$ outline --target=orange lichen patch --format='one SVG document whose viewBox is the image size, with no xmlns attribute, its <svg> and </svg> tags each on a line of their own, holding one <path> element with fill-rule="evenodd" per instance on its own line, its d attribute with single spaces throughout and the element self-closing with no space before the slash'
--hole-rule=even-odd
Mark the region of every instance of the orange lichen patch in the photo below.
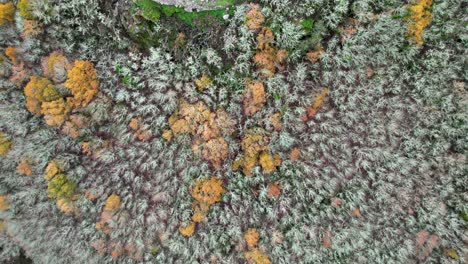
<svg viewBox="0 0 468 264">
<path fill-rule="evenodd" d="M 107 199 L 104 207 L 104 211 L 115 211 L 119 209 L 121 205 L 121 200 L 119 196 L 115 194 L 111 194 Z"/>
<path fill-rule="evenodd" d="M 259 9 L 259 5 L 250 3 L 250 10 L 246 12 L 245 16 L 246 20 L 245 24 L 249 30 L 257 30 L 261 28 L 265 20 L 264 16 L 261 13 Z"/>
<path fill-rule="evenodd" d="M 322 240 L 323 245 L 327 248 L 330 248 L 332 245 L 332 235 L 330 231 L 331 230 L 326 230 L 323 235 Z"/>
<path fill-rule="evenodd" d="M 281 188 L 279 184 L 277 183 L 269 183 L 267 187 L 268 190 L 267 197 L 271 199 L 272 198 L 278 198 L 281 193 Z"/>
<path fill-rule="evenodd" d="M 328 88 L 322 88 L 321 91 L 314 95 L 312 102 L 312 105 L 306 108 L 307 113 L 303 120 L 308 120 L 315 116 L 315 115 L 323 104 L 329 92 Z"/>
<path fill-rule="evenodd" d="M 205 203 L 211 205 L 221 200 L 221 197 L 224 192 L 222 185 L 223 181 L 214 176 L 209 179 L 201 180 L 197 181 L 191 192 L 192 197 L 196 200 L 201 203 Z"/>
<path fill-rule="evenodd" d="M 51 180 L 53 177 L 61 172 L 63 172 L 63 166 L 59 161 L 55 160 L 50 160 L 52 161 L 49 161 L 47 166 L 45 170 L 45 180 Z"/>
<path fill-rule="evenodd" d="M 82 153 L 89 156 L 90 154 L 91 156 L 93 152 L 92 151 L 90 144 L 90 142 L 87 142 L 84 141 L 80 142 L 80 145 Z"/>
<path fill-rule="evenodd" d="M 8 195 L 0 195 L 0 211 L 4 211 L 8 209 L 10 205 L 8 201 Z"/>
<path fill-rule="evenodd" d="M 244 92 L 244 99 L 243 101 L 244 111 L 247 116 L 249 116 L 260 110 L 264 105 L 266 102 L 266 95 L 265 91 L 264 86 L 261 82 L 257 81 L 247 81 L 246 88 Z"/>
<path fill-rule="evenodd" d="M 262 252 L 257 248 L 255 248 L 243 254 L 248 264 L 271 264 L 271 262 L 268 257 L 267 255 Z"/>
<path fill-rule="evenodd" d="M 110 253 L 112 257 L 116 257 L 115 258 L 120 256 L 125 252 L 124 248 L 120 242 L 111 242 L 109 247 L 111 248 L 111 253 Z"/>
<path fill-rule="evenodd" d="M 320 45 L 318 45 L 314 50 L 307 53 L 306 56 L 306 57 L 310 62 L 315 63 L 319 60 L 324 51 L 323 52 L 323 47 Z"/>
<path fill-rule="evenodd" d="M 262 167 L 264 173 L 269 173 L 275 170 L 277 166 L 279 166 L 281 162 L 280 157 L 277 155 L 271 156 L 268 145 L 269 143 L 269 139 L 266 135 L 265 131 L 260 129 L 250 129 L 246 131 L 244 138 L 241 140 L 241 145 L 243 152 L 233 164 L 233 170 L 238 170 L 241 166 L 243 169 L 243 171 L 246 176 L 251 176 L 251 170 L 259 163 Z"/>
<path fill-rule="evenodd" d="M 29 111 L 34 114 L 37 115 L 41 114 L 42 104 L 45 102 L 49 102 L 60 99 L 60 95 L 58 91 L 51 81 L 45 78 L 34 75 L 30 77 L 30 80 L 24 89 L 24 93 L 26 98 L 26 106 Z"/>
<path fill-rule="evenodd" d="M 259 238 L 259 234 L 257 230 L 254 228 L 250 228 L 245 232 L 244 237 L 244 238 L 246 241 L 248 248 L 253 248 L 257 246 Z"/>
<path fill-rule="evenodd" d="M 290 153 L 290 160 L 294 162 L 294 161 L 298 160 L 301 154 L 301 150 L 297 147 L 293 149 Z"/>
<path fill-rule="evenodd" d="M 412 4 L 408 7 L 409 17 L 405 20 L 409 21 L 407 36 L 411 41 L 418 45 L 422 45 L 423 43 L 422 36 L 423 38 L 424 28 L 430 24 L 432 15 L 429 9 L 432 4 L 432 0 L 414 0 Z"/>
<path fill-rule="evenodd" d="M 35 20 L 31 20 L 27 19 L 23 21 L 23 31 L 21 35 L 24 38 L 33 37 L 39 35 L 42 31 L 42 27 L 40 23 Z"/>
<path fill-rule="evenodd" d="M 71 92 L 73 96 L 72 102 L 75 107 L 84 107 L 89 104 L 89 103 L 98 92 L 99 83 L 97 79 L 97 75 L 92 63 L 88 61 L 81 61 L 79 60 L 74 62 L 73 68 L 69 71 L 67 75 L 68 79 L 66 80 L 65 85 Z"/>
<path fill-rule="evenodd" d="M 129 126 L 131 129 L 135 131 L 134 136 L 138 138 L 139 140 L 144 141 L 148 140 L 150 139 L 152 135 L 151 131 L 145 128 L 140 118 L 132 118 L 129 124 Z"/>
<path fill-rule="evenodd" d="M 59 99 L 53 101 L 47 102 L 43 102 L 41 105 L 41 114 L 43 114 L 46 122 L 49 126 L 60 126 L 65 122 L 72 107 L 69 102 L 64 100 L 63 98 L 59 98 Z"/>
<path fill-rule="evenodd" d="M 67 76 L 67 72 L 71 65 L 69 61 L 63 54 L 58 51 L 54 51 L 46 57 L 42 59 L 41 64 L 42 69 L 45 76 L 52 79 L 54 82 L 59 83 L 65 80 Z"/>
<path fill-rule="evenodd" d="M 202 92 L 206 87 L 210 86 L 213 82 L 209 76 L 205 74 L 203 74 L 200 78 L 195 80 L 195 83 L 199 91 Z"/>
<path fill-rule="evenodd" d="M 9 1 L 9 2 L 1 4 L 0 5 L 0 26 L 3 25 L 8 22 L 12 22 L 14 21 L 15 9 L 13 2 Z"/>
<path fill-rule="evenodd" d="M 272 77 L 275 73 L 276 69 L 275 62 L 276 64 L 276 54 L 277 54 L 275 49 L 271 47 L 265 48 L 267 49 L 257 51 L 257 52 L 252 59 L 254 63 L 255 63 L 257 67 L 257 72 L 258 70 L 261 74 L 261 78 L 268 78 Z"/>
<path fill-rule="evenodd" d="M 16 47 L 7 47 L 5 50 L 5 54 L 9 59 L 12 63 L 14 65 L 18 65 L 19 63 L 18 55 L 18 51 Z"/>
<path fill-rule="evenodd" d="M 28 161 L 29 160 L 24 159 L 23 158 L 17 166 L 17 171 L 18 173 L 23 175 L 30 176 L 32 174 L 32 170 L 31 166 Z"/>
<path fill-rule="evenodd" d="M 203 159 L 210 162 L 215 168 L 219 168 L 224 160 L 227 158 L 228 150 L 228 146 L 227 142 L 223 137 L 232 134 L 234 130 L 235 123 L 223 109 L 219 109 L 214 113 L 201 101 L 194 104 L 190 104 L 185 101 L 181 101 L 177 112 L 172 115 L 169 119 L 170 130 L 163 133 L 163 137 L 169 140 L 174 136 L 185 134 L 190 134 L 192 137 L 192 149 L 196 155 L 201 155 Z"/>
<path fill-rule="evenodd" d="M 4 156 L 11 148 L 13 143 L 8 137 L 6 134 L 0 131 L 0 156 Z"/>
<path fill-rule="evenodd" d="M 195 222 L 190 222 L 184 226 L 180 226 L 179 228 L 179 232 L 184 236 L 188 237 L 192 236 L 195 230 Z"/>
<path fill-rule="evenodd" d="M 352 215 L 356 217 L 358 217 L 362 214 L 360 214 L 360 210 L 358 208 L 354 208 L 352 211 Z"/>
<path fill-rule="evenodd" d="M 170 141 L 171 140 L 173 135 L 172 131 L 168 129 L 169 130 L 164 130 L 162 134 L 162 138 L 163 138 L 168 141 Z"/>
<path fill-rule="evenodd" d="M 270 116 L 269 120 L 275 131 L 280 131 L 282 128 L 281 114 L 279 113 L 275 113 Z"/>
</svg>

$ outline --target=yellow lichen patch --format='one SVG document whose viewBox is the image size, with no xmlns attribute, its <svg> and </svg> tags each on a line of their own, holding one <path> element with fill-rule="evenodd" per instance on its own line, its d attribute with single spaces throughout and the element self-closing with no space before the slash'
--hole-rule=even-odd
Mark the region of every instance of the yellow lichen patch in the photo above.
<svg viewBox="0 0 468 264">
<path fill-rule="evenodd" d="M 267 255 L 266 255 L 257 248 L 255 248 L 243 254 L 248 264 L 271 264 L 271 262 L 268 257 Z"/>
<path fill-rule="evenodd" d="M 199 91 L 201 92 L 206 88 L 211 85 L 213 81 L 211 79 L 208 75 L 204 74 L 200 77 L 200 78 L 195 80 L 195 83 Z"/>
<path fill-rule="evenodd" d="M 253 30 L 257 30 L 261 28 L 265 20 L 264 16 L 262 14 L 259 9 L 259 5 L 255 4 L 250 4 L 250 9 L 247 11 L 245 15 L 246 21 L 245 25 L 246 25 L 248 29 Z"/>
<path fill-rule="evenodd" d="M 0 233 L 2 233 L 6 228 L 7 222 L 3 220 L 0 220 Z"/>
<path fill-rule="evenodd" d="M 18 11 L 19 9 L 19 14 L 25 19 L 32 19 L 33 17 L 31 10 L 30 4 L 29 0 L 19 0 L 17 5 Z"/>
<path fill-rule="evenodd" d="M 259 159 L 259 163 L 261 166 L 263 170 L 263 172 L 267 174 L 273 172 L 280 163 L 280 159 L 278 155 L 272 156 L 269 152 L 265 151 L 264 151 L 260 154 Z"/>
<path fill-rule="evenodd" d="M 423 37 L 424 30 L 430 23 L 432 15 L 429 9 L 432 4 L 432 0 L 414 0 L 412 4 L 408 7 L 409 15 L 407 19 L 408 23 L 409 23 L 407 35 L 409 39 L 418 45 L 422 45 L 423 43 L 422 37 Z"/>
<path fill-rule="evenodd" d="M 254 228 L 249 228 L 244 235 L 248 248 L 253 248 L 257 246 L 259 238 L 259 234 L 257 230 Z"/>
<path fill-rule="evenodd" d="M 245 93 L 244 91 L 244 99 L 243 101 L 244 111 L 247 116 L 249 116 L 260 110 L 264 105 L 266 102 L 266 95 L 265 91 L 264 86 L 261 82 L 257 81 L 247 81 Z"/>
<path fill-rule="evenodd" d="M 70 214 L 77 213 L 77 209 L 71 200 L 62 198 L 63 199 L 58 199 L 56 203 L 58 208 L 64 213 L 66 214 Z"/>
<path fill-rule="evenodd" d="M 459 260 L 459 257 L 456 250 L 452 248 L 448 248 L 444 250 L 444 252 L 445 256 L 449 257 L 455 260 Z"/>
<path fill-rule="evenodd" d="M 191 222 L 185 225 L 186 226 L 181 226 L 179 227 L 179 231 L 182 235 L 187 237 L 192 236 L 195 230 L 195 223 L 193 222 Z"/>
<path fill-rule="evenodd" d="M 76 107 L 84 107 L 89 104 L 89 103 L 98 92 L 99 83 L 97 79 L 97 75 L 92 63 L 88 61 L 81 61 L 79 60 L 74 62 L 73 68 L 69 71 L 67 75 L 68 79 L 66 80 L 65 85 L 71 92 L 73 96 L 72 104 Z"/>
<path fill-rule="evenodd" d="M 46 122 L 49 126 L 60 126 L 65 122 L 72 107 L 69 102 L 64 100 L 63 98 L 59 98 L 59 99 L 53 101 L 47 102 L 43 102 L 41 105 L 41 114 L 43 114 Z"/>
<path fill-rule="evenodd" d="M 17 171 L 18 173 L 23 175 L 30 176 L 32 174 L 32 170 L 31 166 L 28 161 L 29 160 L 24 159 L 23 158 L 17 166 Z"/>
<path fill-rule="evenodd" d="M 119 209 L 121 205 L 121 200 L 119 196 L 115 194 L 111 194 L 107 199 L 104 207 L 104 211 L 115 211 Z"/>
<path fill-rule="evenodd" d="M 162 136 L 165 140 L 169 141 L 171 140 L 173 135 L 171 130 L 167 129 L 169 130 L 164 130 L 162 134 Z"/>
<path fill-rule="evenodd" d="M 41 113 L 42 104 L 45 102 L 49 102 L 60 99 L 60 95 L 58 91 L 51 81 L 45 78 L 34 75 L 30 77 L 30 80 L 24 89 L 24 93 L 26 98 L 26 107 L 28 111 L 36 115 L 40 115 Z"/>
<path fill-rule="evenodd" d="M 268 187 L 268 190 L 267 197 L 271 199 L 272 198 L 278 198 L 281 193 L 281 188 L 278 183 L 269 183 L 267 189 Z"/>
<path fill-rule="evenodd" d="M 14 21 L 15 11 L 15 7 L 13 3 L 13 2 L 10 1 L 5 3 L 0 4 L 0 26 L 6 24 L 4 23 L 12 22 Z"/>
<path fill-rule="evenodd" d="M 209 179 L 201 180 L 197 181 L 194 186 L 191 193 L 194 199 L 201 203 L 205 203 L 211 205 L 221 200 L 221 197 L 224 192 L 222 185 L 223 181 L 214 176 Z"/>
<path fill-rule="evenodd" d="M 63 167 L 58 160 L 50 160 L 45 170 L 45 180 L 49 181 L 50 180 L 59 173 L 62 172 L 63 172 Z"/>
<path fill-rule="evenodd" d="M 192 221 L 198 223 L 198 222 L 202 222 L 206 217 L 210 208 L 210 205 L 206 203 L 201 203 L 197 201 L 195 201 L 192 206 L 194 212 L 192 216 Z"/>
<path fill-rule="evenodd" d="M 10 205 L 8 201 L 8 195 L 0 195 L 0 211 L 4 211 L 8 209 Z"/>
<path fill-rule="evenodd" d="M 0 156 L 2 156 L 6 155 L 7 152 L 11 149 L 13 142 L 9 139 L 8 138 L 6 134 L 2 132 L 0 132 Z"/>
<path fill-rule="evenodd" d="M 329 92 L 328 88 L 324 88 L 314 96 L 312 101 L 312 105 L 306 108 L 307 112 L 307 116 L 303 119 L 307 120 L 315 116 L 315 115 L 323 104 L 325 100 L 325 99 Z"/>
</svg>

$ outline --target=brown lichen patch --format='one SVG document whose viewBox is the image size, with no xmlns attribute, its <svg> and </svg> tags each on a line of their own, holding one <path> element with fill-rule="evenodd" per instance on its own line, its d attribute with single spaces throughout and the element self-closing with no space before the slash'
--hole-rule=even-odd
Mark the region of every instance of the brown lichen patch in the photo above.
<svg viewBox="0 0 468 264">
<path fill-rule="evenodd" d="M 8 201 L 8 195 L 0 195 L 0 211 L 4 211 L 8 209 L 10 205 Z"/>
<path fill-rule="evenodd" d="M 290 160 L 293 161 L 293 162 L 298 160 L 299 159 L 301 154 L 301 150 L 297 147 L 295 147 L 290 153 Z"/>
<path fill-rule="evenodd" d="M 214 168 L 219 168 L 227 157 L 228 153 L 228 144 L 224 137 L 231 135 L 234 130 L 235 123 L 223 109 L 219 109 L 215 112 L 212 111 L 201 101 L 194 104 L 190 104 L 185 101 L 181 101 L 177 112 L 172 115 L 169 119 L 170 130 L 163 133 L 163 137 L 169 140 L 174 136 L 185 134 L 191 135 L 192 139 L 192 150 L 197 155 L 201 155 L 201 158 L 211 163 Z"/>
<path fill-rule="evenodd" d="M 327 248 L 330 248 L 332 245 L 332 235 L 331 231 L 327 229 L 323 234 L 322 240 L 322 244 Z"/>
<path fill-rule="evenodd" d="M 245 23 L 246 27 L 250 30 L 257 30 L 261 28 L 265 20 L 264 16 L 262 14 L 259 9 L 259 5 L 251 3 L 250 5 L 250 9 L 245 13 L 246 22 Z"/>
<path fill-rule="evenodd" d="M 243 103 L 244 111 L 247 116 L 249 116 L 260 110 L 264 105 L 266 102 L 266 94 L 263 83 L 259 81 L 247 81 L 246 88 L 244 92 L 244 98 Z"/>
<path fill-rule="evenodd" d="M 140 140 L 141 141 L 146 141 L 150 139 L 152 135 L 151 131 L 150 130 L 146 128 L 146 126 L 142 123 L 141 118 L 132 118 L 129 124 L 129 126 L 133 131 L 134 129 L 134 136 Z"/>
<path fill-rule="evenodd" d="M 64 82 L 67 77 L 67 73 L 71 65 L 69 61 L 63 54 L 58 51 L 54 51 L 46 57 L 41 60 L 41 65 L 43 72 L 45 76 L 51 79 L 56 83 Z"/>
<path fill-rule="evenodd" d="M 278 198 L 280 196 L 281 192 L 281 188 L 279 184 L 275 182 L 276 183 L 268 183 L 267 190 L 268 190 L 267 195 L 267 197 L 271 199 L 272 198 Z"/>
<path fill-rule="evenodd" d="M 323 47 L 321 45 L 317 45 L 314 50 L 311 51 L 306 54 L 306 58 L 311 62 L 314 63 L 318 62 L 324 51 L 323 52 Z"/>
<path fill-rule="evenodd" d="M 82 115 L 76 114 L 72 114 L 74 115 L 70 115 L 69 119 L 64 124 L 62 128 L 62 133 L 66 134 L 75 139 L 81 136 L 81 129 L 82 129 L 86 128 L 89 121 L 90 120 L 86 117 Z"/>
<path fill-rule="evenodd" d="M 262 27 L 256 38 L 257 42 L 257 51 L 252 59 L 257 67 L 257 71 L 261 73 L 261 78 L 269 78 L 273 76 L 277 70 L 284 70 L 283 64 L 287 57 L 287 52 L 285 49 L 279 50 L 274 44 L 274 35 L 270 28 Z"/>
<path fill-rule="evenodd" d="M 312 104 L 306 108 L 306 114 L 303 118 L 304 121 L 311 120 L 309 119 L 313 118 L 324 103 L 326 98 L 329 93 L 329 89 L 327 88 L 322 88 L 319 92 L 314 95 L 312 100 Z"/>
<path fill-rule="evenodd" d="M 263 172 L 266 173 L 270 173 L 276 169 L 279 165 L 281 161 L 279 155 L 272 155 L 269 150 L 268 143 L 269 145 L 269 138 L 264 130 L 260 129 L 250 129 L 245 132 L 245 135 L 241 142 L 241 147 L 243 152 L 236 160 L 233 164 L 233 170 L 235 171 L 242 167 L 245 176 L 250 176 L 252 172 L 251 171 L 254 167 L 258 165 L 262 166 Z"/>
<path fill-rule="evenodd" d="M 282 127 L 282 122 L 281 118 L 282 118 L 280 113 L 275 113 L 270 116 L 269 121 L 272 126 L 274 131 L 281 131 Z"/>
<path fill-rule="evenodd" d="M 18 173 L 23 175 L 30 176 L 32 173 L 32 168 L 28 159 L 22 159 L 18 165 L 17 166 L 17 171 Z"/>
</svg>

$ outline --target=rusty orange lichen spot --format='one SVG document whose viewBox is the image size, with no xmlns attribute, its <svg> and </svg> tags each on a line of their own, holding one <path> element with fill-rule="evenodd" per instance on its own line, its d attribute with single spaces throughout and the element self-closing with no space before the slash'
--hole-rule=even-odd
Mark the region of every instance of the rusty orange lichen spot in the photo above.
<svg viewBox="0 0 468 264">
<path fill-rule="evenodd" d="M 314 96 L 313 99 L 312 105 L 307 107 L 306 110 L 307 111 L 306 116 L 302 119 L 304 120 L 308 120 L 315 116 L 315 115 L 322 106 L 324 103 L 327 96 L 329 92 L 328 88 L 324 88 Z"/>
<path fill-rule="evenodd" d="M 8 195 L 0 195 L 0 211 L 4 211 L 8 209 L 10 205 L 8 201 L 7 202 L 8 198 Z"/>
<path fill-rule="evenodd" d="M 261 28 L 265 20 L 264 16 L 262 14 L 259 9 L 259 5 L 250 3 L 250 8 L 245 14 L 246 22 L 245 24 L 249 30 L 257 30 Z"/>
<path fill-rule="evenodd" d="M 418 45 L 423 45 L 422 36 L 423 38 L 424 29 L 430 24 L 432 15 L 430 11 L 430 8 L 432 4 L 432 0 L 414 0 L 412 4 L 408 8 L 410 15 L 406 20 L 409 21 L 407 36 L 413 42 Z"/>
<path fill-rule="evenodd" d="M 121 205 L 121 200 L 119 196 L 115 194 L 111 194 L 107 199 L 104 207 L 104 211 L 115 211 L 119 209 Z"/>
<path fill-rule="evenodd" d="M 19 64 L 18 55 L 18 51 L 16 47 L 7 47 L 5 50 L 5 54 L 9 59 L 12 63 L 13 65 L 17 65 Z"/>
<path fill-rule="evenodd" d="M 213 82 L 210 77 L 206 74 L 203 74 L 200 78 L 195 80 L 195 83 L 199 91 L 201 92 L 206 88 L 212 84 Z"/>
<path fill-rule="evenodd" d="M 11 148 L 13 144 L 12 140 L 8 139 L 8 136 L 4 133 L 0 131 L 0 156 L 4 156 Z"/>
<path fill-rule="evenodd" d="M 141 141 L 146 141 L 150 139 L 152 135 L 151 131 L 145 128 L 140 118 L 132 118 L 129 124 L 129 127 L 136 132 L 133 135 Z"/>
<path fill-rule="evenodd" d="M 210 208 L 210 205 L 202 202 L 195 201 L 192 205 L 194 212 L 194 213 L 192 216 L 192 221 L 198 223 L 198 222 L 202 222 L 206 217 Z"/>
<path fill-rule="evenodd" d="M 244 237 L 246 241 L 248 248 L 253 248 L 257 246 L 259 238 L 259 234 L 257 230 L 254 228 L 250 228 L 245 232 Z"/>
<path fill-rule="evenodd" d="M 67 76 L 68 78 L 65 83 L 65 87 L 71 91 L 73 98 L 72 102 L 75 107 L 86 107 L 89 103 L 98 92 L 99 83 L 96 72 L 92 63 L 88 61 L 84 61 L 76 60 L 72 69 L 68 72 Z"/>
<path fill-rule="evenodd" d="M 247 116 L 249 116 L 260 110 L 264 105 L 266 102 L 266 95 L 263 83 L 259 81 L 247 81 L 245 93 L 244 91 L 244 99 L 243 101 L 244 111 Z"/>
<path fill-rule="evenodd" d="M 267 197 L 271 199 L 272 198 L 278 198 L 281 193 L 281 188 L 279 184 L 277 183 L 269 183 L 267 189 L 268 187 L 268 190 Z"/>
<path fill-rule="evenodd" d="M 16 10 L 14 5 L 13 2 L 9 1 L 10 2 L 0 4 L 0 26 L 4 25 L 5 23 L 12 22 L 14 21 L 15 11 Z"/>
<path fill-rule="evenodd" d="M 223 181 L 214 176 L 209 179 L 201 180 L 197 181 L 191 192 L 193 198 L 201 203 L 205 203 L 211 205 L 221 200 L 221 197 L 224 192 L 222 185 Z"/>
<path fill-rule="evenodd" d="M 352 211 L 352 215 L 356 217 L 358 217 L 362 214 L 360 214 L 360 210 L 358 208 L 354 208 Z"/>
<path fill-rule="evenodd" d="M 18 173 L 23 175 L 30 176 L 32 174 L 32 170 L 31 166 L 27 160 L 23 158 L 17 166 L 17 171 Z"/>
<path fill-rule="evenodd" d="M 265 254 L 257 248 L 255 248 L 243 254 L 248 264 L 271 264 L 271 262 L 266 254 Z"/>
<path fill-rule="evenodd" d="M 181 226 L 179 228 L 179 232 L 184 236 L 188 237 L 192 236 L 195 230 L 195 222 L 191 222 L 187 224 L 186 223 L 185 227 Z"/>
</svg>

